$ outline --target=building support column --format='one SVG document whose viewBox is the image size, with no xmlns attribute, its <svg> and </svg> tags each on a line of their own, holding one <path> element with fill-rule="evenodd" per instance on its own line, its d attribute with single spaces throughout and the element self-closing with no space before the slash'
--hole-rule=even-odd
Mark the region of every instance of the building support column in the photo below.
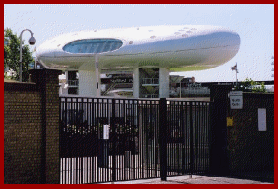
<svg viewBox="0 0 278 189">
<path fill-rule="evenodd" d="M 165 68 L 159 68 L 159 98 L 169 98 L 169 69 Z"/>
<path fill-rule="evenodd" d="M 97 77 L 97 75 L 94 63 L 92 62 L 90 63 L 86 63 L 81 66 L 78 71 L 79 73 L 79 95 L 88 96 L 99 97 L 98 91 L 100 91 L 101 90 L 97 90 L 97 79 L 99 84 L 100 84 L 100 78 L 99 74 Z"/>
<path fill-rule="evenodd" d="M 139 68 L 134 68 L 133 71 L 133 97 L 135 98 L 139 98 L 140 85 L 139 72 Z"/>
<path fill-rule="evenodd" d="M 97 88 L 96 75 L 95 71 L 89 70 L 91 71 L 85 70 L 79 70 L 79 95 L 93 96 L 96 97 L 97 95 Z"/>
</svg>

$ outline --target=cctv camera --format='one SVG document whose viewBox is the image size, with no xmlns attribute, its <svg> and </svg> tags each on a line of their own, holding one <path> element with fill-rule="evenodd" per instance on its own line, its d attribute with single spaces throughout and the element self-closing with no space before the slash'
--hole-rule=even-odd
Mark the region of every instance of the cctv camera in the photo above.
<svg viewBox="0 0 278 189">
<path fill-rule="evenodd" d="M 36 39 L 33 37 L 32 36 L 29 40 L 29 44 L 32 45 L 34 45 L 36 43 Z"/>
</svg>

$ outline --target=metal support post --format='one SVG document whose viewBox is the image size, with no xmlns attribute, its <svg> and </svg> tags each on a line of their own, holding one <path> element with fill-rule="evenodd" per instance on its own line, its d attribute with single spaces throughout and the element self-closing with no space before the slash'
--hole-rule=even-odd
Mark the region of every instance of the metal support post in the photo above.
<svg viewBox="0 0 278 189">
<path fill-rule="evenodd" d="M 162 98 L 160 99 L 159 108 L 159 135 L 160 153 L 160 172 L 161 180 L 166 181 L 167 179 L 167 132 L 167 103 L 166 98 Z"/>
</svg>

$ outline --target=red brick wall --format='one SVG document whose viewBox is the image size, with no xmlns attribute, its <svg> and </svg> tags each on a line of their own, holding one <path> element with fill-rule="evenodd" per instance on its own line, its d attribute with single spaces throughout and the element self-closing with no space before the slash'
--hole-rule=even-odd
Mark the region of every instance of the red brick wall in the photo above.
<svg viewBox="0 0 278 189">
<path fill-rule="evenodd" d="M 41 156 L 40 152 L 41 142 L 41 102 L 40 93 L 35 90 L 30 90 L 30 88 L 36 89 L 36 84 L 23 84 L 19 87 L 18 83 L 5 83 L 5 87 L 9 86 L 11 88 L 4 91 L 4 159 L 5 165 L 4 169 L 5 175 L 5 183 L 39 183 L 40 179 L 40 170 Z"/>
<path fill-rule="evenodd" d="M 38 70 L 31 70 L 33 83 L 4 83 L 4 183 L 54 183 L 58 184 L 60 178 L 59 141 L 59 82 L 58 77 L 60 70 L 40 69 Z"/>
</svg>

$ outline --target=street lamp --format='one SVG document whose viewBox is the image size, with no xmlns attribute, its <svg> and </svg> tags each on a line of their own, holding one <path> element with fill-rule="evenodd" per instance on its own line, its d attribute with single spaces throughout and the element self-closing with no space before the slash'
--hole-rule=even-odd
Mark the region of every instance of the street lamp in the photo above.
<svg viewBox="0 0 278 189">
<path fill-rule="evenodd" d="M 19 69 L 20 75 L 20 82 L 22 82 L 22 35 L 24 31 L 29 31 L 31 34 L 31 38 L 29 39 L 29 43 L 30 45 L 34 45 L 36 42 L 36 40 L 33 36 L 34 33 L 30 30 L 29 29 L 25 29 L 21 32 L 20 37 L 20 71 Z"/>
</svg>

